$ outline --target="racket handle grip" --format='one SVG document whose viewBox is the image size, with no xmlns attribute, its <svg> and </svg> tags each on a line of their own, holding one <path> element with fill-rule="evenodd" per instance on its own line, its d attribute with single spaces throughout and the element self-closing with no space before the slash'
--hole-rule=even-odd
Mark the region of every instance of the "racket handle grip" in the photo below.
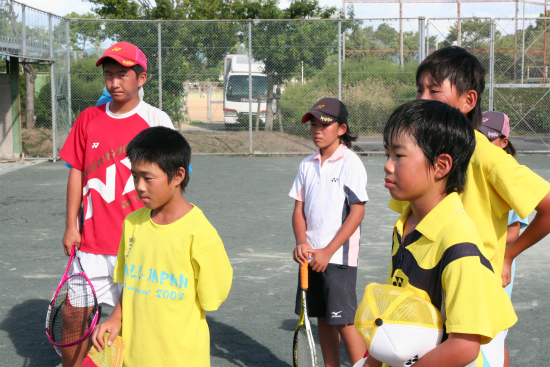
<svg viewBox="0 0 550 367">
<path fill-rule="evenodd" d="M 308 289 L 308 261 L 306 260 L 300 267 L 300 272 L 301 288 L 304 289 Z"/>
</svg>

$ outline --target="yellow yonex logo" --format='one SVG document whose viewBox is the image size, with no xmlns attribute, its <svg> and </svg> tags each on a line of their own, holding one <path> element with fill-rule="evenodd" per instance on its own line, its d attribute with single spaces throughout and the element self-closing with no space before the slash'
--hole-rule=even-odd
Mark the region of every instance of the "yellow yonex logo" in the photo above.
<svg viewBox="0 0 550 367">
<path fill-rule="evenodd" d="M 315 107 L 316 108 L 322 108 L 326 106 L 323 104 L 321 104 Z"/>
<path fill-rule="evenodd" d="M 332 118 L 328 118 L 328 117 L 321 116 L 320 119 L 322 121 L 332 122 Z"/>
<path fill-rule="evenodd" d="M 132 66 L 135 65 L 135 62 L 130 61 L 126 60 L 122 60 L 124 61 L 122 62 L 124 65 L 128 65 Z"/>
<path fill-rule="evenodd" d="M 122 49 L 120 47 L 116 47 L 111 50 L 113 51 L 119 51 Z"/>
</svg>

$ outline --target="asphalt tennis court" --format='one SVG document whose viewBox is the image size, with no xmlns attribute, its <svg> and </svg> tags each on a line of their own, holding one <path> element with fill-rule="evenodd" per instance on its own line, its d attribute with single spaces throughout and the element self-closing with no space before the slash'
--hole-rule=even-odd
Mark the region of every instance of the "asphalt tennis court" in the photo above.
<svg viewBox="0 0 550 367">
<path fill-rule="evenodd" d="M 293 332 L 298 319 L 293 313 L 298 268 L 291 258 L 294 241 L 290 220 L 294 202 L 287 195 L 302 157 L 237 157 L 195 156 L 187 198 L 202 209 L 218 231 L 224 242 L 234 270 L 233 286 L 229 298 L 218 311 L 207 314 L 211 332 L 212 366 L 291 366 L 291 351 Z M 64 230 L 66 181 L 68 173 L 63 162 L 46 162 L 14 170 L 0 171 L 0 367 L 54 367 L 61 362 L 46 338 L 44 328 L 47 305 L 68 261 L 62 250 L 61 240 Z M 550 343 L 550 298 L 548 268 L 550 261 L 550 237 L 518 258 L 513 300 L 519 321 L 509 334 L 507 341 L 513 366 L 550 367 L 549 347 Z M 368 192 L 370 199 L 363 224 L 362 246 L 358 280 L 358 295 L 361 300 L 364 286 L 371 282 L 385 283 L 390 257 L 391 233 L 396 214 L 386 208 L 390 196 L 383 186 L 383 156 L 364 156 L 363 161 L 368 171 Z M 517 159 L 531 168 L 546 179 L 550 180 L 549 156 L 522 156 Z M 348 367 L 347 358 L 342 357 L 343 365 Z"/>
</svg>

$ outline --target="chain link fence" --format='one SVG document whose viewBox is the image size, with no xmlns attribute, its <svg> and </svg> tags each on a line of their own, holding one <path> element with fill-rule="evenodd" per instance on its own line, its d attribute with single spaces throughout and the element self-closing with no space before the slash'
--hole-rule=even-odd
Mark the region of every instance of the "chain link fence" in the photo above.
<svg viewBox="0 0 550 367">
<path fill-rule="evenodd" d="M 510 139 L 520 153 L 548 153 L 550 149 L 550 86 L 548 82 L 548 48 L 550 44 L 547 44 L 549 18 L 465 18 L 453 19 L 431 19 L 427 21 L 427 41 L 434 37 L 434 49 L 450 45 L 459 45 L 466 48 L 477 56 L 487 70 L 486 92 L 482 100 L 482 110 L 497 110 L 505 113 L 510 117 L 511 131 Z M 427 52 L 431 52 L 431 45 Z"/>
<path fill-rule="evenodd" d="M 383 152 L 381 135 L 384 124 L 394 108 L 415 96 L 415 73 L 419 60 L 436 49 L 449 45 L 461 45 L 476 54 L 488 71 L 487 89 L 483 98 L 483 110 L 495 109 L 509 114 L 512 127 L 512 140 L 520 152 L 550 152 L 550 120 L 547 65 L 546 19 L 492 19 L 486 18 L 330 20 L 178 21 L 130 21 L 65 19 L 5 0 L 0 0 L 0 10 L 6 15 L 0 25 L 0 54 L 20 57 L 24 67 L 26 59 L 35 62 L 35 125 L 23 119 L 23 151 L 27 156 L 56 157 L 76 117 L 84 108 L 95 105 L 104 87 L 102 72 L 94 64 L 106 47 L 123 40 L 138 45 L 148 57 L 148 79 L 144 89 L 144 100 L 168 113 L 174 124 L 188 140 L 195 154 L 301 154 L 313 152 L 315 148 L 309 137 L 309 127 L 301 123 L 301 118 L 318 98 L 330 96 L 342 99 L 348 105 L 350 130 L 360 136 L 354 148 L 361 153 Z M 25 99 L 22 93 L 21 101 L 25 111 Z"/>
</svg>

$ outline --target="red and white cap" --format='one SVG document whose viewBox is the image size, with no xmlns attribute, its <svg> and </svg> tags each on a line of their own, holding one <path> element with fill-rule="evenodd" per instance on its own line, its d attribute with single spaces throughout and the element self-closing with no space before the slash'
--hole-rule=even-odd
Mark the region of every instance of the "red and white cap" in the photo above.
<svg viewBox="0 0 550 367">
<path fill-rule="evenodd" d="M 131 67 L 137 64 L 141 65 L 146 72 L 147 68 L 147 59 L 142 51 L 136 46 L 132 44 L 125 42 L 119 42 L 106 49 L 106 50 L 100 59 L 96 62 L 96 66 L 100 66 L 105 58 L 112 58 L 123 66 L 127 67 Z"/>
</svg>

